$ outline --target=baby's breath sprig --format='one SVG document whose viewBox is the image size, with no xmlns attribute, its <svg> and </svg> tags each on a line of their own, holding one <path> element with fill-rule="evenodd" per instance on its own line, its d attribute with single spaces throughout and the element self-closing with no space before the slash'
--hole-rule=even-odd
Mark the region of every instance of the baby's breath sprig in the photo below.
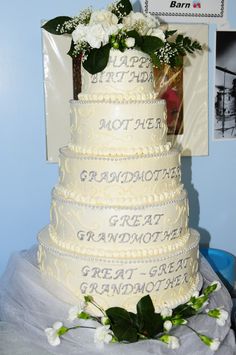
<svg viewBox="0 0 236 355">
<path fill-rule="evenodd" d="M 81 13 L 77 16 L 74 17 L 67 21 L 65 21 L 63 25 L 59 27 L 58 31 L 59 30 L 61 34 L 70 33 L 72 33 L 76 28 L 79 24 L 87 25 L 89 23 L 92 12 L 92 8 L 90 7 L 87 8 L 81 11 Z"/>
</svg>

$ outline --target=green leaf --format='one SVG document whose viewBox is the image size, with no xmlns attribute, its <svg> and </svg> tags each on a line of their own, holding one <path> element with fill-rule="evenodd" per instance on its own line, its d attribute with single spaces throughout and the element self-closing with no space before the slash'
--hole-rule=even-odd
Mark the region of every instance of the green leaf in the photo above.
<svg viewBox="0 0 236 355">
<path fill-rule="evenodd" d="M 176 43 L 180 43 L 183 42 L 183 35 L 181 35 L 179 34 L 176 39 Z"/>
<path fill-rule="evenodd" d="M 83 62 L 83 66 L 89 73 L 93 75 L 104 70 L 107 65 L 109 58 L 109 54 L 111 47 L 109 43 L 104 46 L 100 47 L 99 49 L 95 48 L 94 48 L 89 52 L 87 57 L 85 61 Z"/>
<path fill-rule="evenodd" d="M 176 319 L 187 318 L 197 314 L 197 312 L 193 307 L 192 309 L 191 305 L 184 304 L 177 307 L 173 310 L 172 318 Z"/>
<path fill-rule="evenodd" d="M 61 26 L 67 21 L 71 20 L 73 18 L 66 16 L 61 16 L 54 18 L 45 23 L 42 27 L 44 29 L 49 32 L 53 34 L 59 35 L 63 35 L 62 34 L 60 31 Z M 63 33 L 70 33 L 74 30 L 69 31 Z"/>
<path fill-rule="evenodd" d="M 177 32 L 177 30 L 173 30 L 171 31 L 165 31 L 165 37 L 167 38 L 173 35 Z"/>
<path fill-rule="evenodd" d="M 145 296 L 138 302 L 137 307 L 137 312 L 139 327 L 139 331 L 147 337 L 152 338 L 156 336 L 159 332 L 163 331 L 163 320 L 160 314 L 155 313 L 155 309 L 153 305 L 152 301 L 149 295 L 146 295 L 148 296 Z"/>
<path fill-rule="evenodd" d="M 82 319 L 86 319 L 84 320 L 91 319 L 91 317 L 88 313 L 84 312 L 82 312 L 79 314 L 79 318 Z"/>
<path fill-rule="evenodd" d="M 106 313 L 111 322 L 111 328 L 114 333 L 114 334 L 118 339 L 119 341 L 123 341 L 134 342 L 138 340 L 138 330 L 135 324 L 135 318 L 133 313 L 130 313 L 124 309 L 119 307 L 114 307 L 106 310 Z"/>
<path fill-rule="evenodd" d="M 116 5 L 116 10 L 115 8 L 112 12 L 119 18 L 121 17 L 120 14 L 123 17 L 128 15 L 133 9 L 131 4 L 129 0 L 120 0 Z"/>
<path fill-rule="evenodd" d="M 112 307 L 108 309 L 107 308 L 106 313 L 108 317 L 111 321 L 113 323 L 114 323 L 121 320 L 123 321 L 123 320 L 128 322 L 132 321 L 132 320 L 128 311 L 120 307 Z"/>
<path fill-rule="evenodd" d="M 94 301 L 93 297 L 91 295 L 88 295 L 84 296 L 84 299 L 86 303 L 90 303 Z"/>
<path fill-rule="evenodd" d="M 69 56 L 73 58 L 74 46 L 75 48 L 74 43 L 74 42 L 75 41 L 71 40 L 71 43 L 69 51 L 67 53 Z"/>
<path fill-rule="evenodd" d="M 159 38 L 154 36 L 143 36 L 143 40 L 141 46 L 141 50 L 142 50 L 146 53 L 150 53 L 154 52 L 158 49 L 164 46 L 164 42 Z"/>
<path fill-rule="evenodd" d="M 124 322 L 118 322 L 112 326 L 112 331 L 119 341 L 126 341 L 132 343 L 132 342 L 136 342 L 138 339 L 138 332 L 136 328 L 129 323 L 130 324 L 128 324 Z"/>
<path fill-rule="evenodd" d="M 153 65 L 157 67 L 158 68 L 162 67 L 161 66 L 161 63 L 159 57 L 153 53 L 150 53 L 150 55 Z"/>
<path fill-rule="evenodd" d="M 191 41 L 189 37 L 184 37 L 183 39 L 183 43 L 184 47 L 190 46 L 191 45 Z"/>
<path fill-rule="evenodd" d="M 132 31 L 128 31 L 127 34 L 128 37 L 133 37 L 135 40 L 135 45 L 138 45 L 136 46 L 141 47 L 142 45 L 143 40 L 142 38 L 136 30 L 130 30 Z"/>
</svg>

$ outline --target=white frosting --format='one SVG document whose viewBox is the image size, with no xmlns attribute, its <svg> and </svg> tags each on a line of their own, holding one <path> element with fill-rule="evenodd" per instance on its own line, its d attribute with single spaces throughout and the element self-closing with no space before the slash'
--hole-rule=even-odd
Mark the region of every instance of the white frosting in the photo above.
<svg viewBox="0 0 236 355">
<path fill-rule="evenodd" d="M 150 57 L 146 54 L 134 49 L 127 50 L 123 53 L 118 50 L 112 49 L 111 50 L 108 64 L 104 70 L 94 75 L 92 75 L 82 67 L 81 71 L 82 83 L 82 93 L 78 95 L 78 98 L 82 100 L 97 100 L 101 101 L 104 100 L 108 101 L 113 100 L 117 100 L 121 101 L 126 100 L 147 100 L 155 97 L 154 88 L 154 84 L 153 69 Z"/>
<path fill-rule="evenodd" d="M 181 172 L 180 169 L 180 156 L 178 151 L 174 149 L 165 154 L 121 157 L 101 157 L 80 155 L 76 154 L 66 147 L 60 150 L 59 162 L 60 160 L 60 177 L 59 186 L 82 198 L 92 199 L 96 199 L 97 203 L 102 204 L 104 200 L 110 200 L 136 198 L 141 198 L 152 195 L 158 195 L 165 192 L 170 193 L 175 191 L 180 185 Z"/>
<path fill-rule="evenodd" d="M 71 101 L 71 146 L 73 150 L 81 152 L 85 154 L 95 153 L 104 154 L 125 154 L 131 154 L 135 151 L 155 149 L 166 144 L 167 138 L 166 112 L 164 100 L 153 100 L 153 101 L 129 103 L 106 103 L 90 101 L 86 103 L 79 101 Z"/>
<path fill-rule="evenodd" d="M 199 277 L 197 273 L 198 267 L 198 249 L 199 235 L 194 231 L 191 232 L 191 236 L 182 248 L 179 250 L 157 256 L 150 257 L 148 254 L 144 257 L 137 254 L 135 258 L 132 258 L 131 254 L 126 258 L 104 258 L 92 254 L 84 256 L 66 252 L 56 246 L 49 238 L 48 230 L 46 229 L 39 234 L 39 244 L 40 242 L 38 257 L 42 272 L 56 279 L 70 290 L 78 299 L 82 299 L 86 295 L 92 295 L 96 301 L 105 309 L 109 307 L 120 306 L 135 312 L 135 305 L 143 295 L 150 294 L 156 308 L 165 306 L 170 307 L 174 307 L 183 302 L 187 301 L 190 296 L 200 287 L 199 282 Z"/>
<path fill-rule="evenodd" d="M 123 208 L 109 206 L 85 205 L 74 202 L 74 200 L 62 199 L 55 190 L 52 197 L 51 214 L 51 230 L 54 242 L 63 248 L 75 252 L 81 253 L 81 248 L 93 249 L 95 253 L 103 251 L 124 253 L 123 250 L 147 252 L 153 255 L 154 249 L 159 249 L 156 254 L 160 252 L 162 248 L 170 247 L 173 251 L 180 238 L 188 234 L 188 201 L 184 192 L 176 199 L 172 201 L 166 201 L 160 204 L 154 205 L 135 206 L 128 208 L 126 204 Z"/>
<path fill-rule="evenodd" d="M 60 150 L 60 179 L 52 194 L 50 225 L 39 234 L 38 262 L 42 272 L 58 280 L 80 299 L 85 295 L 91 294 L 102 307 L 120 306 L 133 311 L 136 304 L 142 296 L 150 293 L 156 308 L 165 306 L 173 307 L 188 300 L 193 293 L 200 288 L 198 269 L 198 252 L 199 234 L 188 228 L 188 200 L 180 179 L 180 154 L 167 143 L 166 113 L 165 102 L 155 99 L 152 69 L 149 56 L 136 50 L 128 50 L 123 53 L 117 50 L 111 50 L 109 63 L 104 71 L 94 76 L 82 69 L 82 91 L 77 102 L 71 101 L 71 143 Z"/>
</svg>

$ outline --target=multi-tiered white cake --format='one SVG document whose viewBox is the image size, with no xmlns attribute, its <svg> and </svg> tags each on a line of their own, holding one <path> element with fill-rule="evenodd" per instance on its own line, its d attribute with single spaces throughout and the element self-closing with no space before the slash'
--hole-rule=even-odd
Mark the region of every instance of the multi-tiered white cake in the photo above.
<svg viewBox="0 0 236 355">
<path fill-rule="evenodd" d="M 60 179 L 52 194 L 51 217 L 51 224 L 39 234 L 38 262 L 42 272 L 55 278 L 80 299 L 85 295 L 91 295 L 102 307 L 120 306 L 133 311 L 136 304 L 142 296 L 149 294 L 156 307 L 168 306 L 173 307 L 187 300 L 199 288 L 200 278 L 198 272 L 198 252 L 199 236 L 197 232 L 188 228 L 188 202 L 186 193 L 181 183 L 180 162 L 180 153 L 167 142 L 166 110 L 164 101 L 155 99 L 153 72 L 149 56 L 135 49 L 129 49 L 123 53 L 113 48 L 110 53 L 109 63 L 105 70 L 95 75 L 90 74 L 82 68 L 82 90 L 78 101 L 71 101 L 71 143 L 60 150 Z"/>
</svg>

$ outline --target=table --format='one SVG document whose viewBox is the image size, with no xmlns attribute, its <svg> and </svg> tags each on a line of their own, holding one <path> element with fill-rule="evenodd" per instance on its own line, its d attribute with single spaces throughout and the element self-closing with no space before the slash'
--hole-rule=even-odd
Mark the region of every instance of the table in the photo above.
<svg viewBox="0 0 236 355">
<path fill-rule="evenodd" d="M 180 327 L 172 330 L 173 335 L 179 337 L 181 344 L 180 348 L 176 350 L 171 350 L 163 343 L 153 340 L 148 340 L 131 344 L 106 344 L 103 350 L 98 350 L 93 341 L 93 330 L 81 329 L 68 333 L 58 347 L 49 346 L 43 330 L 58 320 L 66 321 L 70 304 L 61 301 L 66 298 L 72 305 L 77 303 L 71 294 L 55 281 L 50 279 L 43 279 L 36 264 L 36 245 L 29 250 L 22 251 L 13 255 L 10 259 L 5 272 L 0 282 L 0 355 L 47 355 L 51 354 L 82 355 L 94 355 L 98 354 L 111 355 L 121 355 L 125 354 L 134 355 L 156 354 L 163 355 L 180 354 L 203 355 L 210 355 L 214 353 L 201 342 L 195 334 L 185 327 Z M 236 355 L 236 348 L 234 332 L 230 327 L 230 319 L 223 328 L 218 326 L 214 319 L 204 315 L 191 318 L 189 325 L 201 333 L 221 340 L 221 345 L 216 355 Z M 209 308 L 223 306 L 226 311 L 231 312 L 232 306 L 232 299 L 224 286 L 218 291 L 211 295 Z M 205 285 L 219 279 L 203 256 L 200 263 L 200 269 Z M 53 290 L 60 297 L 56 298 L 49 290 Z"/>
</svg>

